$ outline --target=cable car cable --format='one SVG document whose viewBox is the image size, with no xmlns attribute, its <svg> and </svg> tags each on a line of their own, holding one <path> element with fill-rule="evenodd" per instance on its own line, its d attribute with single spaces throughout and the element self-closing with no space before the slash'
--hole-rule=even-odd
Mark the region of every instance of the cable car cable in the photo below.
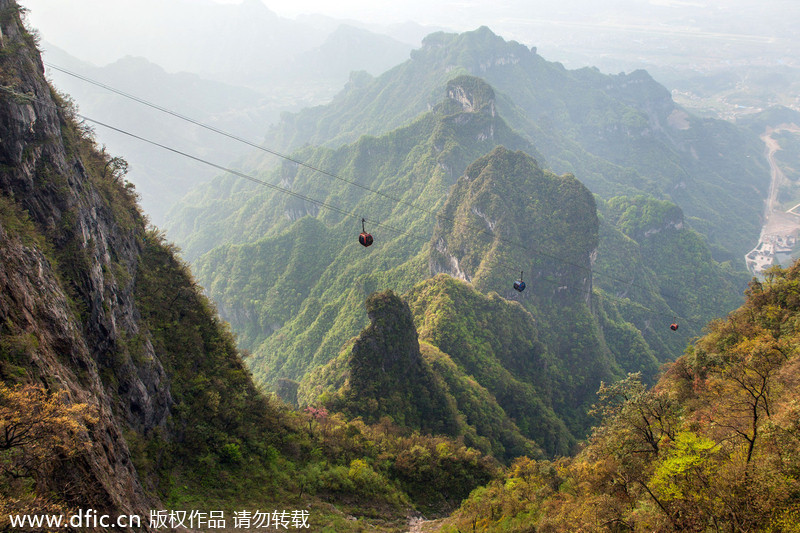
<svg viewBox="0 0 800 533">
<path fill-rule="evenodd" d="M 42 62 L 48 67 L 119 95 L 144 105 L 223 136 L 275 156 L 286 160 L 316 172 L 362 189 L 384 198 L 430 214 L 430 211 L 411 202 L 378 191 L 353 180 L 347 179 L 301 160 L 230 133 L 144 99 L 53 64 L 48 62 Z"/>
<path fill-rule="evenodd" d="M 330 204 L 270 183 L 251 176 L 240 171 L 234 170 L 146 138 L 119 128 L 115 127 L 81 114 L 75 114 L 82 119 L 155 146 L 190 159 L 213 167 L 217 169 L 248 180 L 257 184 L 288 194 L 349 217 L 362 218 L 362 230 L 365 234 L 364 224 L 367 220 L 362 216 Z M 430 242 L 430 238 L 422 235 L 405 231 L 388 224 L 374 220 L 370 222 L 401 235 L 409 236 Z M 525 284 L 522 280 L 522 271 L 519 280 L 514 282 L 514 289 L 521 293 L 525 288 Z M 490 263 L 512 270 L 510 266 L 499 261 L 485 258 L 482 263 Z M 558 283 L 543 278 L 537 281 L 543 281 L 559 287 Z M 663 313 L 651 310 L 645 305 L 640 306 L 654 314 L 662 315 Z M 362 243 L 365 247 L 370 245 Z M 673 314 L 673 327 L 675 319 Z M 677 326 L 671 329 L 676 330 Z"/>
<path fill-rule="evenodd" d="M 75 114 L 84 120 L 96 124 L 174 153 L 205 164 L 217 169 L 248 180 L 255 183 L 290 195 L 312 203 L 319 206 L 339 213 L 346 216 L 357 218 L 359 215 L 330 204 L 270 183 L 239 171 L 222 166 L 207 160 L 132 133 L 80 114 Z M 388 224 L 371 219 L 372 223 L 401 235 L 411 236 L 429 242 L 429 237 L 405 231 Z M 514 288 L 520 293 L 526 288 L 520 273 L 520 280 L 514 282 Z M 484 259 L 481 263 L 491 263 L 511 270 L 511 267 L 496 260 Z M 537 281 L 543 281 L 559 287 L 558 283 L 543 278 Z M 673 314 L 673 322 L 670 327 L 673 331 L 677 330 L 677 325 Z M 653 314 L 664 314 L 652 310 L 645 306 L 641 306 Z M 366 220 L 362 215 L 362 232 L 365 233 L 364 224 Z M 365 246 L 372 244 L 371 238 L 368 244 L 361 243 Z M 595 274 L 588 268 L 590 274 Z M 489 233 L 482 229 L 484 233 Z"/>
<path fill-rule="evenodd" d="M 490 236 L 501 242 L 518 247 L 529 252 L 534 252 L 568 266 L 587 271 L 590 275 L 607 279 L 646 291 L 650 289 L 612 276 L 566 260 L 538 249 L 534 249 L 498 235 L 481 227 L 464 222 L 459 223 L 455 218 L 448 217 L 406 201 L 391 196 L 307 163 L 205 124 L 148 101 L 49 63 L 44 63 L 49 67 L 80 79 L 150 107 L 232 139 L 302 166 L 314 171 L 344 182 L 388 199 L 427 213 L 437 219 L 443 219 Z M 164 149 L 248 180 L 291 195 L 347 216 L 358 217 L 356 214 L 296 192 L 258 179 L 239 171 L 228 168 L 181 151 L 80 114 L 76 113 L 80 118 Z M 21 95 L 6 87 L 0 87 L 10 93 L 53 106 L 51 102 L 27 95 Z M 411 234 L 377 221 L 370 221 L 400 234 L 412 235 Z M 663 298 L 679 302 L 679 298 L 663 291 L 659 287 L 658 294 Z M 706 309 L 716 314 L 717 310 Z M 423 238 L 420 234 L 415 237 Z"/>
<path fill-rule="evenodd" d="M 456 220 L 415 204 L 387 194 L 320 168 L 288 155 L 235 135 L 139 97 L 49 62 L 42 62 L 48 67 L 157 110 L 249 146 L 286 160 L 332 178 L 354 186 L 396 203 L 402 204 L 430 215 L 437 219 L 448 220 L 456 224 Z M 611 276 L 571 262 L 559 257 L 540 250 L 535 250 L 538 254 L 549 258 L 571 267 L 589 271 L 590 274 L 644 290 L 648 289 Z M 521 248 L 527 251 L 532 251 L 527 246 L 499 236 L 478 226 L 462 222 L 465 227 L 487 234 L 498 240 Z M 681 303 L 681 298 L 662 292 L 659 288 L 659 294 L 663 297 Z"/>
<path fill-rule="evenodd" d="M 446 220 L 458 225 L 456 219 L 381 192 L 352 180 L 344 178 L 332 172 L 320 168 L 285 154 L 258 144 L 186 116 L 182 114 L 121 90 L 48 62 L 43 62 L 46 66 L 149 107 L 244 144 L 332 178 L 357 187 L 396 203 L 408 206 L 431 216 L 438 220 Z M 461 222 L 461 226 L 483 233 L 503 242 L 530 252 L 530 247 L 498 235 L 479 226 L 465 222 Z M 604 274 L 593 272 L 591 269 L 540 250 L 535 250 L 540 256 L 544 256 L 571 267 L 589 271 L 593 275 L 608 276 Z M 627 284 L 627 281 L 610 278 L 614 281 Z"/>
</svg>

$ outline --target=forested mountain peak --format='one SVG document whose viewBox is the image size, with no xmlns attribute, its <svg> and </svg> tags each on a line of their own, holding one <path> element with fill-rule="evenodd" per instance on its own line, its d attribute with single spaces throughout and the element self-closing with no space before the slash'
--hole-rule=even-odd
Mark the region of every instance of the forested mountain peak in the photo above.
<svg viewBox="0 0 800 533">
<path fill-rule="evenodd" d="M 479 75 L 496 66 L 517 64 L 524 58 L 531 56 L 536 56 L 536 51 L 514 41 L 509 42 L 495 34 L 488 26 L 482 26 L 478 29 L 460 34 L 440 32 L 429 35 L 423 41 L 421 50 L 412 56 L 412 60 L 436 64 L 442 60 L 453 61 L 450 67 L 463 66 L 470 74 Z M 457 56 L 452 55 L 452 50 L 459 50 L 463 52 Z M 442 55 L 440 51 L 448 51 L 449 53 Z"/>
<path fill-rule="evenodd" d="M 516 295 L 508 283 L 510 265 L 519 265 L 519 270 L 529 270 L 527 279 L 535 294 L 559 294 L 589 301 L 592 287 L 590 257 L 598 245 L 598 221 L 594 199 L 590 192 L 572 175 L 557 176 L 540 168 L 536 161 L 525 153 L 498 147 L 469 166 L 453 188 L 443 208 L 443 215 L 433 237 L 431 268 L 434 272 L 446 272 L 470 281 L 482 291 L 496 291 L 509 299 L 524 298 L 525 294 Z"/>
<path fill-rule="evenodd" d="M 459 103 L 464 111 L 471 112 L 477 112 L 486 109 L 493 117 L 495 114 L 495 95 L 493 89 L 484 81 L 479 78 L 467 76 L 461 76 L 448 81 L 446 92 L 447 97 Z"/>
<path fill-rule="evenodd" d="M 389 416 L 400 425 L 434 434 L 457 435 L 458 423 L 456 405 L 441 378 L 435 375 L 428 362 L 423 359 L 412 315 L 408 305 L 391 291 L 371 294 L 364 303 L 370 323 L 353 342 L 347 361 L 346 378 L 340 397 L 330 403 L 335 410 L 342 410 L 353 416 L 361 416 L 368 422 L 374 423 L 384 416 Z"/>
</svg>

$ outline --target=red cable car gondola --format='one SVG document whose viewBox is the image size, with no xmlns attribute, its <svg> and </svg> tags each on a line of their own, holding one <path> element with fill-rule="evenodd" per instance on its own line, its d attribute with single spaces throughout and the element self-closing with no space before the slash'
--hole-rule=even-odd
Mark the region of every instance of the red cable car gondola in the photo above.
<svg viewBox="0 0 800 533">
<path fill-rule="evenodd" d="M 365 218 L 362 218 L 362 232 L 359 236 L 359 243 L 365 247 L 368 247 L 373 244 L 373 238 L 371 234 L 367 233 L 364 226 L 365 222 Z"/>
<path fill-rule="evenodd" d="M 670 325 L 670 329 L 673 331 L 677 331 L 679 326 L 678 325 L 677 323 L 673 323 Z"/>
</svg>

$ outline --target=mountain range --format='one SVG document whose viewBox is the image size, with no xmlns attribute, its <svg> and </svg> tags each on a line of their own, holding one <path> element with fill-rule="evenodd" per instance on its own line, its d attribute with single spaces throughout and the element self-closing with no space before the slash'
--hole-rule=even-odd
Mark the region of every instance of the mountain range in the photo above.
<svg viewBox="0 0 800 533">
<path fill-rule="evenodd" d="M 438 103 L 406 125 L 379 136 L 364 136 L 351 144 L 326 147 L 308 146 L 293 153 L 294 160 L 263 174 L 263 180 L 289 190 L 296 196 L 225 176 L 187 196 L 169 228 L 193 263 L 199 279 L 238 335 L 240 344 L 254 354 L 247 360 L 257 380 L 272 387 L 291 379 L 302 394 L 283 397 L 306 406 L 317 401 L 312 393 L 330 389 L 314 370 L 335 360 L 344 344 L 367 325 L 360 306 L 370 293 L 389 288 L 401 296 L 438 272 L 468 281 L 480 291 L 519 301 L 535 317 L 544 351 L 559 365 L 546 387 L 569 391 L 565 397 L 545 402 L 570 431 L 562 435 L 559 424 L 521 423 L 523 436 L 538 443 L 560 443 L 544 447 L 548 453 L 562 453 L 591 424 L 585 413 L 599 383 L 640 369 L 651 380 L 662 362 L 678 357 L 688 337 L 699 333 L 699 325 L 738 301 L 747 276 L 730 265 L 717 262 L 706 239 L 687 225 L 682 209 L 669 201 L 641 195 L 600 200 L 570 173 L 559 176 L 542 169 L 533 157 L 547 160 L 530 140 L 510 127 L 501 112 L 496 91 L 480 77 L 451 73 Z M 365 251 L 353 240 L 360 216 L 372 224 L 377 243 Z M 510 287 L 521 270 L 532 287 L 519 296 Z M 686 317 L 685 327 L 675 334 L 667 326 L 677 317 Z M 497 377 L 475 377 L 480 385 L 497 396 L 489 382 Z M 543 400 L 541 392 L 527 395 L 531 410 Z M 457 362 L 461 354 L 434 343 L 443 352 Z M 313 112 L 336 112 L 337 102 Z M 488 328 L 471 322 L 463 331 Z M 340 383 L 333 372 L 322 373 Z M 510 371 L 505 361 L 498 368 Z M 475 37 L 487 37 L 483 29 Z"/>
<path fill-rule="evenodd" d="M 714 246 L 717 259 L 740 261 L 759 229 L 760 206 L 746 202 L 754 193 L 764 197 L 770 176 L 760 157 L 762 149 L 758 139 L 725 121 L 696 118 L 675 104 L 667 91 L 643 71 L 611 76 L 590 68 L 569 71 L 557 63 L 548 62 L 531 49 L 493 34 L 487 27 L 461 34 L 436 33 L 427 37 L 411 59 L 376 78 L 349 84 L 329 105 L 308 109 L 287 117 L 271 130 L 264 143 L 284 152 L 307 143 L 334 146 L 353 141 L 363 134 L 376 135 L 396 128 L 436 104 L 447 81 L 460 73 L 482 77 L 497 92 L 497 109 L 509 125 L 532 142 L 544 157 L 544 162 L 556 172 L 573 172 L 593 191 L 605 197 L 636 192 L 667 197 L 683 209 Z M 726 217 L 735 217 L 738 231 L 732 232 Z"/>
<path fill-rule="evenodd" d="M 13 0 L 0 0 L 0 281 L 0 518 L 4 528 L 21 515 L 67 516 L 77 508 L 147 516 L 148 510 L 207 506 L 224 510 L 304 509 L 311 528 L 338 531 L 405 531 L 409 511 L 453 515 L 439 526 L 445 531 L 592 528 L 679 531 L 711 528 L 787 530 L 795 513 L 796 414 L 793 409 L 797 268 L 773 271 L 748 285 L 746 304 L 693 341 L 708 321 L 739 306 L 746 279 L 736 255 L 752 229 L 752 196 L 760 194 L 757 122 L 752 129 L 690 116 L 644 72 L 609 77 L 589 68 L 572 72 L 482 28 L 462 35 L 432 34 L 408 61 L 376 78 L 359 73 L 330 105 L 286 116 L 270 135 L 293 159 L 261 166 L 262 152 L 251 153 L 242 164 L 251 180 L 223 175 L 191 192 L 173 213 L 171 227 L 198 277 L 160 230 L 148 226 L 122 162 L 98 144 L 68 98 L 48 85 L 37 47 Z M 375 244 L 361 247 L 356 237 L 369 230 Z"/>
<path fill-rule="evenodd" d="M 92 509 L 102 524 L 125 514 L 122 531 L 156 531 L 164 527 L 205 527 L 189 511 L 200 504 L 221 510 L 230 525 L 243 510 L 263 520 L 267 509 L 296 509 L 293 519 L 313 529 L 397 531 L 405 525 L 408 507 L 448 510 L 496 473 L 497 461 L 451 438 L 412 433 L 387 422 L 375 427 L 318 412 L 296 412 L 259 391 L 247 370 L 232 335 L 162 232 L 148 226 L 122 168 L 97 144 L 68 101 L 48 85 L 35 40 L 21 22 L 19 5 L 10 0 L 0 0 L 0 73 L 2 88 L 0 103 L 0 255 L 0 427 L 4 428 L 0 456 L 0 523 L 3 529 L 41 530 L 40 518 L 74 526 L 80 510 Z M 424 471 L 437 472 L 437 479 L 419 477 Z"/>
</svg>

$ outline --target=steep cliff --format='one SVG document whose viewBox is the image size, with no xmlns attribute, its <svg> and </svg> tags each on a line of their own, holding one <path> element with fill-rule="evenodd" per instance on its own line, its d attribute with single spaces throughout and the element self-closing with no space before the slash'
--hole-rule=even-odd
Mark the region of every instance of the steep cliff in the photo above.
<svg viewBox="0 0 800 533">
<path fill-rule="evenodd" d="M 321 399 L 331 408 L 362 417 L 366 421 L 375 421 L 387 416 L 404 427 L 428 433 L 458 437 L 467 445 L 504 460 L 524 455 L 568 453 L 573 440 L 562 423 L 552 411 L 546 381 L 552 375 L 535 341 L 535 329 L 532 318 L 516 303 L 508 302 L 494 295 L 487 298 L 464 283 L 443 274 L 418 285 L 407 295 L 415 310 L 391 291 L 371 294 L 365 305 L 371 323 L 358 336 L 347 343 L 338 357 L 315 371 L 300 385 L 300 401 L 307 404 Z M 490 319 L 499 317 L 512 321 L 475 332 L 477 322 L 485 326 Z M 532 368 L 540 375 L 536 385 L 525 382 Z M 454 349 L 455 357 L 438 348 L 445 344 Z M 417 326 L 424 332 L 426 342 L 419 343 Z"/>
<path fill-rule="evenodd" d="M 591 267 L 590 258 L 598 243 L 598 223 L 594 197 L 573 175 L 557 176 L 541 169 L 533 158 L 522 152 L 515 152 L 499 147 L 469 166 L 452 189 L 439 217 L 439 224 L 433 235 L 430 267 L 433 272 L 448 271 L 448 265 L 455 265 L 448 273 L 466 279 L 485 292 L 493 290 L 510 299 L 522 298 L 533 293 L 550 298 L 557 295 L 561 301 L 589 301 L 591 293 Z M 531 283 L 532 291 L 517 293 L 509 286 L 509 265 L 519 265 L 520 270 L 528 269 L 527 278 Z"/>
<path fill-rule="evenodd" d="M 577 436 L 585 430 L 585 402 L 591 402 L 600 380 L 612 378 L 620 372 L 593 313 L 592 272 L 591 260 L 598 243 L 598 220 L 594 198 L 585 186 L 571 175 L 557 176 L 540 168 L 534 159 L 522 152 L 514 152 L 500 147 L 471 164 L 454 186 L 444 206 L 431 242 L 429 264 L 432 273 L 445 272 L 469 281 L 481 292 L 494 291 L 506 298 L 519 301 L 538 321 L 539 339 L 560 362 L 570 378 L 565 385 L 570 392 L 558 411 Z M 523 292 L 517 292 L 511 286 L 522 270 L 529 287 Z M 454 355 L 449 347 L 439 346 L 445 351 Z"/>
<path fill-rule="evenodd" d="M 161 508 L 160 498 L 169 495 L 169 478 L 182 466 L 204 458 L 208 473 L 218 472 L 226 460 L 273 441 L 262 434 L 266 428 L 281 429 L 281 418 L 257 392 L 243 366 L 230 332 L 223 326 L 181 262 L 157 232 L 147 230 L 133 190 L 123 179 L 124 163 L 96 147 L 87 128 L 76 120 L 74 109 L 47 85 L 34 39 L 22 25 L 19 6 L 9 0 L 0 1 L 0 258 L 0 377 L 12 391 L 30 383 L 71 405 L 86 404 L 92 415 L 74 429 L 81 443 L 78 450 L 39 458 L 42 468 L 21 470 L 30 484 L 10 483 L 9 465 L 31 451 L 6 440 L 2 459 L 2 505 L 19 509 L 21 498 L 33 503 L 23 508 L 29 512 L 53 505 L 146 516 L 149 510 Z M 20 407 L 4 399 L 4 417 Z M 6 434 L 13 423 L 3 417 Z"/>
<path fill-rule="evenodd" d="M 0 198 L 5 207 L 0 234 L 3 261 L 0 265 L 0 330 L 6 346 L 25 336 L 29 342 L 4 356 L 3 367 L 6 380 L 40 383 L 53 390 L 66 390 L 73 401 L 95 404 L 99 414 L 98 422 L 90 428 L 88 449 L 59 471 L 65 479 L 51 479 L 46 489 L 60 491 L 67 503 L 90 505 L 98 509 L 138 512 L 151 508 L 154 500 L 146 496 L 135 470 L 123 434 L 128 428 L 145 433 L 164 425 L 172 402 L 163 369 L 148 342 L 143 347 L 144 358 L 134 363 L 124 341 L 139 334 L 138 314 L 134 301 L 133 288 L 145 223 L 135 206 L 134 194 L 116 181 L 108 155 L 91 150 L 79 127 L 47 84 L 33 40 L 21 25 L 18 6 L 10 0 L 1 0 L 0 9 L 2 92 L 0 96 Z M 113 386 L 105 377 L 112 367 L 116 378 Z"/>
</svg>

